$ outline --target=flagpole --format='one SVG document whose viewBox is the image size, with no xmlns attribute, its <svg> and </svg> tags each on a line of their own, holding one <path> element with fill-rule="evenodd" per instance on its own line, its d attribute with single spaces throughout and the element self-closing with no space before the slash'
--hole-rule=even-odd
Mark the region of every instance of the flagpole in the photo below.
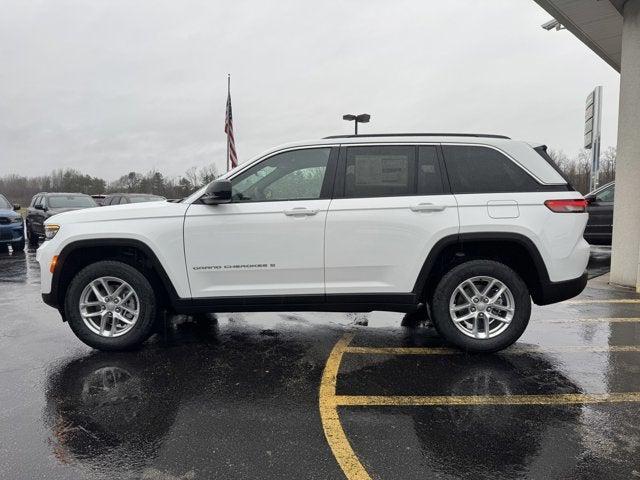
<svg viewBox="0 0 640 480">
<path fill-rule="evenodd" d="M 227 171 L 229 171 L 229 164 L 230 160 L 229 153 L 229 137 L 227 132 L 227 146 L 226 155 Z M 230 95 L 230 74 L 228 74 L 228 99 Z"/>
</svg>

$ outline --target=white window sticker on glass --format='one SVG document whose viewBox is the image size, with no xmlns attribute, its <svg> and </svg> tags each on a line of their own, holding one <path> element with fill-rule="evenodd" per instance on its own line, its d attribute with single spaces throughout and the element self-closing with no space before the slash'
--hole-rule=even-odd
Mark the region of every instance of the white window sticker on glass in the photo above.
<svg viewBox="0 0 640 480">
<path fill-rule="evenodd" d="M 355 155 L 355 185 L 360 186 L 376 186 L 399 185 L 407 185 L 408 181 L 408 160 L 406 155 Z"/>
</svg>

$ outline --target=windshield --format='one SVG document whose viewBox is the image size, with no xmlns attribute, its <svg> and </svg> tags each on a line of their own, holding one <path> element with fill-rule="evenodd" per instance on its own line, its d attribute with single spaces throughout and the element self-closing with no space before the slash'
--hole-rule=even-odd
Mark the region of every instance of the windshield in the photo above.
<svg viewBox="0 0 640 480">
<path fill-rule="evenodd" d="M 48 203 L 50 208 L 82 208 L 93 207 L 97 206 L 95 202 L 91 197 L 84 195 L 56 195 L 48 198 Z"/>
<path fill-rule="evenodd" d="M 130 204 L 131 203 L 138 203 L 145 202 L 158 201 L 162 201 L 167 200 L 163 197 L 150 195 L 148 196 L 133 196 L 129 197 Z"/>
<path fill-rule="evenodd" d="M 3 195 L 0 195 L 0 209 L 6 209 L 11 210 L 14 208 L 13 207 L 7 200 Z"/>
</svg>

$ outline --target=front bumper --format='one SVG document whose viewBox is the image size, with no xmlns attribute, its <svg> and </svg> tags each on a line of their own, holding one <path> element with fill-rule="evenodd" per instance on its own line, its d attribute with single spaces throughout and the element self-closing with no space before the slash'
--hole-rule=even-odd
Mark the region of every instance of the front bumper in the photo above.
<svg viewBox="0 0 640 480">
<path fill-rule="evenodd" d="M 41 293 L 46 294 L 51 293 L 51 288 L 53 275 L 50 271 L 50 264 L 54 256 L 58 254 L 58 244 L 55 237 L 53 240 L 44 241 L 36 251 L 36 261 L 38 261 L 40 267 Z"/>
<path fill-rule="evenodd" d="M 36 252 L 36 259 L 40 266 L 41 288 L 41 295 L 44 303 L 58 310 L 62 317 L 63 321 L 65 320 L 64 311 L 61 304 L 60 304 L 57 292 L 52 287 L 53 279 L 53 275 L 50 271 L 50 264 L 51 260 L 57 253 L 57 246 L 55 240 L 43 242 Z"/>
<path fill-rule="evenodd" d="M 24 239 L 24 223 L 18 224 L 0 225 L 0 244 L 9 244 L 19 242 Z"/>
<path fill-rule="evenodd" d="M 62 321 L 66 322 L 66 318 L 64 310 L 61 305 L 58 304 L 57 295 L 50 293 L 42 293 L 41 295 L 44 303 L 51 307 L 57 309 L 61 316 Z"/>
<path fill-rule="evenodd" d="M 59 307 L 57 300 L 56 295 L 49 293 L 42 293 L 41 295 L 44 302 L 46 304 L 52 307 L 57 308 Z"/>
<path fill-rule="evenodd" d="M 581 276 L 570 280 L 557 282 L 546 281 L 541 284 L 539 293 L 534 300 L 537 305 L 546 305 L 563 301 L 574 297 L 578 295 L 583 291 L 587 284 L 588 278 L 588 274 L 586 270 Z"/>
</svg>

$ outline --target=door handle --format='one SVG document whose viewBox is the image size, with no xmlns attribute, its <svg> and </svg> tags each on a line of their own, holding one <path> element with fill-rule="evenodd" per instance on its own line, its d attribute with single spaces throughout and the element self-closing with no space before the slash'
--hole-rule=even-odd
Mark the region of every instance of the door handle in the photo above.
<svg viewBox="0 0 640 480">
<path fill-rule="evenodd" d="M 295 208 L 288 210 L 284 210 L 284 214 L 288 216 L 310 216 L 318 214 L 318 210 L 309 209 L 305 207 L 295 207 Z"/>
<path fill-rule="evenodd" d="M 438 205 L 430 203 L 419 203 L 421 204 L 413 205 L 409 208 L 415 212 L 437 212 L 442 211 L 447 207 L 443 205 Z"/>
</svg>

